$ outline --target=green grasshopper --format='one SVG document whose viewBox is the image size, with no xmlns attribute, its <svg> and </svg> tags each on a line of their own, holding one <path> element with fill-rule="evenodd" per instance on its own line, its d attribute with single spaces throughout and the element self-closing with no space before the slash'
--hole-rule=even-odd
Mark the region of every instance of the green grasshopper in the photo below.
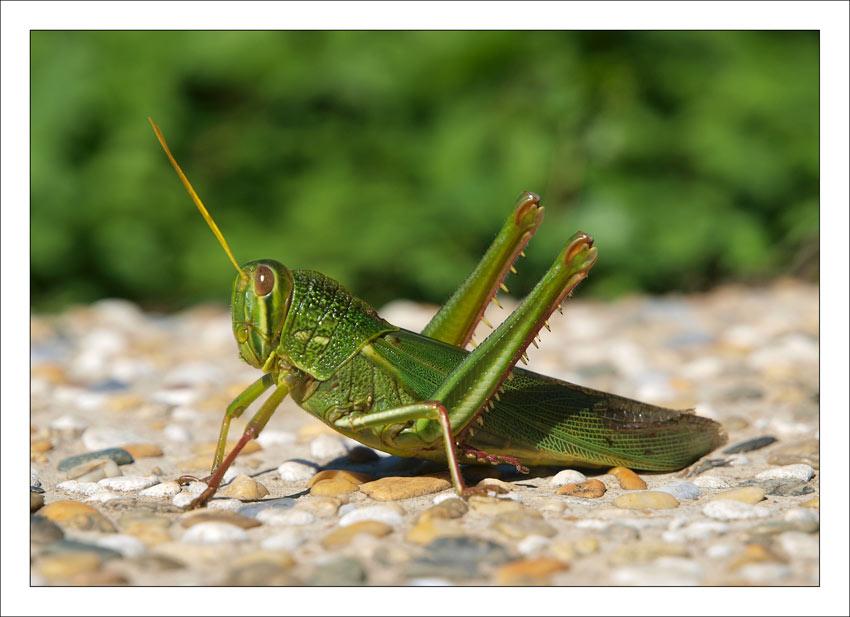
<svg viewBox="0 0 850 617">
<path fill-rule="evenodd" d="M 592 238 L 582 231 L 573 235 L 540 281 L 504 322 L 471 352 L 465 349 L 495 294 L 543 219 L 539 196 L 524 192 L 477 267 L 419 334 L 397 327 L 382 319 L 374 309 L 327 276 L 315 271 L 289 269 L 276 260 L 256 260 L 241 265 L 171 152 L 158 126 L 148 119 L 173 168 L 238 273 L 232 287 L 232 325 L 241 358 L 264 374 L 235 398 L 225 411 L 207 488 L 189 506 L 199 507 L 215 494 L 227 469 L 248 442 L 257 437 L 286 396 L 336 431 L 367 446 L 401 457 L 416 457 L 446 463 L 456 491 L 463 496 L 480 491 L 466 486 L 459 463 L 507 463 L 526 473 L 528 466 L 628 467 L 648 471 L 679 470 L 726 441 L 720 424 L 689 413 L 662 408 L 572 384 L 516 367 L 550 316 L 588 274 L 598 256 Z M 269 388 L 271 392 L 225 457 L 229 425 Z"/>
</svg>

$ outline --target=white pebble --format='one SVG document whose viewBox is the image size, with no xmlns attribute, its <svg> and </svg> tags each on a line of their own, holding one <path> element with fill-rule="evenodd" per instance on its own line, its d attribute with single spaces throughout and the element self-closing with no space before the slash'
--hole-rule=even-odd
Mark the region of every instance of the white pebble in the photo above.
<svg viewBox="0 0 850 617">
<path fill-rule="evenodd" d="M 441 503 L 446 500 L 458 497 L 458 494 L 452 489 L 450 489 L 436 495 L 432 500 L 433 504 L 437 504 Z"/>
<path fill-rule="evenodd" d="M 517 548 L 520 553 L 524 555 L 528 555 L 539 552 L 548 547 L 550 543 L 550 539 L 539 535 L 529 535 L 517 543 Z"/>
<path fill-rule="evenodd" d="M 244 505 L 239 499 L 220 498 L 212 499 L 207 503 L 207 509 L 219 510 L 236 511 Z"/>
<path fill-rule="evenodd" d="M 105 427 L 90 427 L 83 432 L 82 439 L 85 448 L 90 451 L 94 451 L 114 447 L 119 447 L 125 444 L 132 443 L 143 443 L 149 441 L 136 433 L 125 430 L 121 430 Z"/>
<path fill-rule="evenodd" d="M 731 500 L 715 500 L 708 503 L 703 509 L 703 513 L 708 517 L 721 520 L 734 520 L 758 518 L 762 518 L 770 515 L 770 511 L 767 507 L 753 505 Z"/>
<path fill-rule="evenodd" d="M 100 536 L 92 539 L 93 543 L 99 546 L 117 551 L 125 557 L 136 557 L 145 553 L 146 549 L 144 543 L 137 538 L 129 535 L 121 534 L 111 534 Z"/>
<path fill-rule="evenodd" d="M 662 534 L 662 538 L 665 542 L 674 543 L 684 543 L 690 541 L 701 540 L 706 539 L 716 534 L 718 535 L 725 533 L 729 530 L 729 525 L 720 522 L 712 521 L 696 521 L 691 524 L 679 529 L 671 529 L 666 531 Z"/>
<path fill-rule="evenodd" d="M 774 563 L 756 563 L 746 565 L 738 570 L 738 575 L 752 583 L 762 583 L 774 585 L 779 581 L 787 577 L 791 574 L 791 570 L 787 565 Z"/>
<path fill-rule="evenodd" d="M 257 515 L 256 518 L 266 524 L 271 525 L 284 525 L 299 526 L 308 525 L 314 522 L 316 518 L 313 514 L 304 510 L 290 509 L 268 508 L 260 511 Z"/>
<path fill-rule="evenodd" d="M 787 479 L 795 479 L 804 482 L 810 481 L 814 474 L 814 470 L 810 465 L 804 464 L 792 464 L 773 468 L 760 473 L 756 476 L 756 480 Z"/>
<path fill-rule="evenodd" d="M 347 450 L 340 439 L 329 435 L 320 435 L 310 442 L 310 452 L 311 456 L 317 459 L 325 461 L 340 457 L 347 454 Z"/>
<path fill-rule="evenodd" d="M 268 550 L 278 550 L 289 551 L 293 550 L 305 542 L 301 532 L 294 529 L 286 529 L 262 541 L 261 548 Z"/>
<path fill-rule="evenodd" d="M 819 523 L 819 511 L 811 508 L 792 508 L 785 513 L 784 520 L 793 523 Z"/>
<path fill-rule="evenodd" d="M 159 479 L 155 476 L 119 476 L 101 479 L 98 483 L 101 487 L 117 491 L 126 492 L 136 492 L 153 486 L 159 483 Z"/>
<path fill-rule="evenodd" d="M 395 509 L 386 506 L 376 505 L 363 507 L 350 511 L 343 515 L 339 521 L 339 526 L 344 527 L 363 520 L 374 520 L 382 522 L 392 526 L 402 525 L 403 521 L 402 515 Z"/>
<path fill-rule="evenodd" d="M 188 492 L 184 491 L 172 497 L 172 502 L 175 506 L 183 508 L 189 505 L 196 496 Z"/>
<path fill-rule="evenodd" d="M 708 547 L 706 550 L 706 556 L 712 559 L 724 559 L 732 555 L 736 550 L 734 546 L 729 544 L 716 544 Z"/>
<path fill-rule="evenodd" d="M 90 502 L 97 502 L 104 503 L 118 499 L 122 499 L 123 495 L 106 489 L 101 488 L 101 489 L 87 497 L 86 497 L 85 501 Z"/>
<path fill-rule="evenodd" d="M 183 426 L 176 424 L 169 424 L 164 428 L 163 433 L 166 439 L 176 442 L 184 443 L 192 440 L 192 435 L 190 431 Z"/>
<path fill-rule="evenodd" d="M 244 529 L 232 524 L 221 522 L 205 522 L 194 525 L 183 534 L 181 541 L 185 543 L 202 544 L 210 544 L 228 542 L 240 542 L 248 540 L 248 536 Z"/>
<path fill-rule="evenodd" d="M 697 499 L 700 495 L 700 488 L 695 484 L 688 482 L 676 482 L 671 484 L 660 487 L 654 490 L 668 493 L 670 494 L 680 501 L 685 500 L 692 500 Z"/>
<path fill-rule="evenodd" d="M 792 531 L 782 533 L 779 537 L 779 541 L 782 548 L 791 558 L 814 559 L 818 559 L 819 555 L 819 541 L 817 536 L 800 532 Z"/>
<path fill-rule="evenodd" d="M 72 415 L 63 415 L 50 423 L 50 427 L 55 430 L 64 431 L 83 431 L 88 427 L 87 423 Z"/>
<path fill-rule="evenodd" d="M 295 461 L 286 461 L 277 468 L 279 474 L 282 481 L 289 482 L 307 482 L 316 472 L 315 468 L 309 465 Z"/>
<path fill-rule="evenodd" d="M 62 491 L 69 493 L 81 495 L 91 495 L 102 489 L 96 482 L 83 482 L 75 480 L 67 480 L 56 485 L 56 488 Z"/>
<path fill-rule="evenodd" d="M 273 446 L 290 445 L 296 442 L 296 435 L 290 432 L 276 430 L 266 429 L 258 436 L 256 440 L 264 449 Z"/>
<path fill-rule="evenodd" d="M 145 489 L 140 492 L 140 495 L 145 497 L 162 498 L 172 497 L 180 493 L 182 489 L 178 483 L 174 481 L 167 481 L 150 487 Z"/>
<path fill-rule="evenodd" d="M 570 469 L 564 469 L 551 478 L 550 483 L 553 486 L 563 486 L 568 484 L 584 482 L 587 479 L 585 475 L 578 471 Z"/>
<path fill-rule="evenodd" d="M 726 489 L 731 487 L 731 484 L 726 480 L 722 478 L 714 476 L 701 476 L 693 480 L 693 484 L 700 488 L 709 489 Z"/>
<path fill-rule="evenodd" d="M 200 495 L 208 486 L 206 483 L 198 481 L 193 481 L 183 488 L 185 491 L 195 496 Z"/>
</svg>

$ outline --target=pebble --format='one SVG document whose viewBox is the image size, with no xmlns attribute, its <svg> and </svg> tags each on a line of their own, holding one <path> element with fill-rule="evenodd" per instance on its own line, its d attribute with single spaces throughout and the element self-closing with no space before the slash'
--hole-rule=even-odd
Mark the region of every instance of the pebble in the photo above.
<svg viewBox="0 0 850 617">
<path fill-rule="evenodd" d="M 264 500 L 255 503 L 241 504 L 238 510 L 239 514 L 250 517 L 257 517 L 261 511 L 272 509 L 282 510 L 291 508 L 298 503 L 295 499 L 288 497 L 277 498 Z"/>
<path fill-rule="evenodd" d="M 172 498 L 172 504 L 180 508 L 185 508 L 198 496 L 191 493 L 184 490 L 184 491 L 177 494 Z"/>
<path fill-rule="evenodd" d="M 813 478 L 814 472 L 812 466 L 805 464 L 792 464 L 767 470 L 757 474 L 755 478 L 757 481 L 779 479 L 795 479 L 799 481 L 806 482 Z"/>
<path fill-rule="evenodd" d="M 64 533 L 61 527 L 52 521 L 40 515 L 32 515 L 30 518 L 30 541 L 35 544 L 50 544 L 64 538 Z"/>
<path fill-rule="evenodd" d="M 698 520 L 684 527 L 677 529 L 670 529 L 662 533 L 662 539 L 667 542 L 676 543 L 703 540 L 707 539 L 715 535 L 720 535 L 728 532 L 731 528 L 728 524 L 715 521 L 702 521 Z"/>
<path fill-rule="evenodd" d="M 293 529 L 285 529 L 280 532 L 265 539 L 261 543 L 261 548 L 265 550 L 278 551 L 291 551 L 302 545 L 306 541 L 303 536 L 303 532 Z"/>
<path fill-rule="evenodd" d="M 122 492 L 136 492 L 154 486 L 160 482 L 159 478 L 155 476 L 122 476 L 118 477 L 110 477 L 99 480 L 98 485 L 107 489 Z"/>
<path fill-rule="evenodd" d="M 78 495 L 89 496 L 103 489 L 95 482 L 83 482 L 76 480 L 66 480 L 56 485 L 56 488 L 64 492 Z"/>
<path fill-rule="evenodd" d="M 85 501 L 90 502 L 94 502 L 105 503 L 111 501 L 122 499 L 124 495 L 102 488 L 100 489 L 86 498 Z"/>
<path fill-rule="evenodd" d="M 731 500 L 715 500 L 708 503 L 703 509 L 703 513 L 710 518 L 721 520 L 737 520 L 758 518 L 762 518 L 768 516 L 770 512 L 767 508 Z"/>
<path fill-rule="evenodd" d="M 96 459 L 73 467 L 66 472 L 65 477 L 69 479 L 74 479 L 83 482 L 96 482 L 104 478 L 121 476 L 121 472 L 117 464 L 112 459 Z"/>
<path fill-rule="evenodd" d="M 237 499 L 241 501 L 255 501 L 269 495 L 268 489 L 261 483 L 245 475 L 238 475 L 231 483 L 220 490 L 217 494 L 222 497 Z"/>
<path fill-rule="evenodd" d="M 354 558 L 343 557 L 319 564 L 315 570 L 310 580 L 310 584 L 316 586 L 354 586 L 364 584 L 367 580 L 367 574 L 361 563 Z"/>
<path fill-rule="evenodd" d="M 328 518 L 334 516 L 341 506 L 341 501 L 333 497 L 312 497 L 308 500 L 305 499 L 301 507 L 311 512 L 319 518 Z"/>
<path fill-rule="evenodd" d="M 558 490 L 556 494 L 589 499 L 594 499 L 602 497 L 607 490 L 605 484 L 599 480 L 595 479 L 591 479 L 580 483 L 572 483 L 561 486 Z"/>
<path fill-rule="evenodd" d="M 248 540 L 248 536 L 244 529 L 238 526 L 229 523 L 212 521 L 200 523 L 189 528 L 183 535 L 181 541 L 185 543 L 196 544 L 213 544 L 229 542 L 243 542 Z"/>
<path fill-rule="evenodd" d="M 735 454 L 758 450 L 774 443 L 778 440 L 772 436 L 762 436 L 759 437 L 736 443 L 723 450 L 723 454 Z"/>
<path fill-rule="evenodd" d="M 66 414 L 54 420 L 50 423 L 50 427 L 54 430 L 70 437 L 71 437 L 81 434 L 88 426 L 88 424 L 82 420 L 74 416 Z"/>
<path fill-rule="evenodd" d="M 286 461 L 279 466 L 277 470 L 281 480 L 285 482 L 296 482 L 300 483 L 309 481 L 315 474 L 315 467 L 296 461 Z"/>
<path fill-rule="evenodd" d="M 41 508 L 44 504 L 45 500 L 43 494 L 35 491 L 31 490 L 30 495 L 31 499 L 30 504 L 30 509 L 31 513 L 36 511 Z"/>
<path fill-rule="evenodd" d="M 459 536 L 464 535 L 464 530 L 462 526 L 455 521 L 450 519 L 434 518 L 424 518 L 420 517 L 416 524 L 407 532 L 405 539 L 409 542 L 420 545 L 425 545 L 440 537 Z"/>
<path fill-rule="evenodd" d="M 140 556 L 146 552 L 146 546 L 141 540 L 131 535 L 121 534 L 112 534 L 90 539 L 97 546 L 115 551 L 126 557 L 130 558 Z"/>
<path fill-rule="evenodd" d="M 495 574 L 496 582 L 501 585 L 543 585 L 548 584 L 552 575 L 568 569 L 568 565 L 556 559 L 544 557 L 533 559 L 525 559 L 508 563 L 498 568 Z"/>
<path fill-rule="evenodd" d="M 811 527 L 815 525 L 819 526 L 819 514 L 818 510 L 806 508 L 792 508 L 785 513 L 783 517 L 786 522 L 802 525 L 806 527 Z"/>
<path fill-rule="evenodd" d="M 362 521 L 368 520 L 381 522 L 391 526 L 398 526 L 403 524 L 402 512 L 397 508 L 379 505 L 361 507 L 346 513 L 341 517 L 338 524 L 341 528 Z"/>
<path fill-rule="evenodd" d="M 641 492 L 628 493 L 620 496 L 615 499 L 613 503 L 616 507 L 626 509 L 669 509 L 679 507 L 679 501 L 669 493 L 656 491 L 639 491 Z"/>
<path fill-rule="evenodd" d="M 108 533 L 114 533 L 116 529 L 113 523 L 93 507 L 73 501 L 56 501 L 44 506 L 38 514 L 58 524 L 63 527 L 88 531 L 98 531 Z"/>
<path fill-rule="evenodd" d="M 778 563 L 758 563 L 746 565 L 737 572 L 739 576 L 753 584 L 769 584 L 774 585 L 779 584 L 791 574 L 791 570 L 787 565 Z"/>
<path fill-rule="evenodd" d="M 578 484 L 583 482 L 587 479 L 585 475 L 578 471 L 570 469 L 564 469 L 551 478 L 550 484 L 557 487 L 572 484 Z"/>
<path fill-rule="evenodd" d="M 308 487 L 311 487 L 320 482 L 330 480 L 344 480 L 352 484 L 357 485 L 372 481 L 374 478 L 366 474 L 344 470 L 323 470 L 313 475 L 308 482 Z"/>
<path fill-rule="evenodd" d="M 451 483 L 445 479 L 423 476 L 419 477 L 387 477 L 360 485 L 359 490 L 373 499 L 380 501 L 393 501 L 421 496 L 440 492 L 451 487 Z"/>
<path fill-rule="evenodd" d="M 323 461 L 328 461 L 346 455 L 348 451 L 342 441 L 337 437 L 325 434 L 323 434 L 314 438 L 310 443 L 309 449 L 311 457 Z"/>
<path fill-rule="evenodd" d="M 271 508 L 260 511 L 256 518 L 266 524 L 272 525 L 289 526 L 298 526 L 309 525 L 316 521 L 316 516 L 307 510 L 299 509 L 279 509 Z"/>
<path fill-rule="evenodd" d="M 121 555 L 118 551 L 89 542 L 85 542 L 67 539 L 62 539 L 43 548 L 43 554 L 76 553 L 86 552 L 96 554 L 103 560 L 120 559 Z"/>
<path fill-rule="evenodd" d="M 264 449 L 269 447 L 286 446 L 294 444 L 297 439 L 295 434 L 290 432 L 270 429 L 267 428 L 262 431 L 256 440 Z"/>
<path fill-rule="evenodd" d="M 392 533 L 393 527 L 385 523 L 375 520 L 363 520 L 344 526 L 337 527 L 322 539 L 322 544 L 326 549 L 333 550 L 349 544 L 355 537 L 361 534 L 365 534 L 375 537 L 382 537 Z"/>
<path fill-rule="evenodd" d="M 30 445 L 31 452 L 38 453 L 44 453 L 49 451 L 53 449 L 54 445 L 51 440 L 47 439 L 37 439 L 30 442 L 32 443 Z"/>
<path fill-rule="evenodd" d="M 331 478 L 316 482 L 310 489 L 310 494 L 316 496 L 333 497 L 358 492 L 359 485 L 351 482 L 343 478 Z"/>
<path fill-rule="evenodd" d="M 141 491 L 140 496 L 156 498 L 167 498 L 172 497 L 180 493 L 182 489 L 180 485 L 175 481 L 167 481 L 156 484 Z"/>
<path fill-rule="evenodd" d="M 752 563 L 771 562 L 781 562 L 785 560 L 763 544 L 754 543 L 746 545 L 743 551 L 736 557 L 732 560 L 728 566 L 730 570 L 735 570 Z"/>
<path fill-rule="evenodd" d="M 691 482 L 701 489 L 723 489 L 730 488 L 731 484 L 726 480 L 722 478 L 714 476 L 701 476 L 696 478 Z"/>
<path fill-rule="evenodd" d="M 180 522 L 181 526 L 185 528 L 190 528 L 196 525 L 209 522 L 216 522 L 225 523 L 239 527 L 243 529 L 248 529 L 260 526 L 262 523 L 255 518 L 245 516 L 225 510 L 213 510 L 205 509 L 195 511 L 181 517 Z"/>
<path fill-rule="evenodd" d="M 765 493 L 760 487 L 743 487 L 721 492 L 711 497 L 711 500 L 730 500 L 750 504 L 756 504 L 765 499 Z"/>
<path fill-rule="evenodd" d="M 424 547 L 424 553 L 412 561 L 408 568 L 408 576 L 413 577 L 437 576 L 451 578 L 469 578 L 477 576 L 483 566 L 498 566 L 511 560 L 511 555 L 505 547 L 493 541 L 466 536 L 438 538 Z"/>
<path fill-rule="evenodd" d="M 779 543 L 785 553 L 791 558 L 814 559 L 819 559 L 819 539 L 811 534 L 795 531 L 788 531 L 779 535 Z"/>
<path fill-rule="evenodd" d="M 521 509 L 522 507 L 520 503 L 509 499 L 500 499 L 495 497 L 474 495 L 467 499 L 468 507 L 473 511 L 486 516 L 493 516 L 504 512 L 508 512 Z"/>
<path fill-rule="evenodd" d="M 241 586 L 250 587 L 271 586 L 275 587 L 300 585 L 301 583 L 288 571 L 289 567 L 269 561 L 259 561 L 238 566 L 232 569 L 222 584 L 237 587 Z"/>
<path fill-rule="evenodd" d="M 130 464 L 134 462 L 132 455 L 122 448 L 107 448 L 65 458 L 58 464 L 58 471 L 67 471 L 83 463 L 98 459 L 109 459 L 120 465 Z"/>
<path fill-rule="evenodd" d="M 760 481 L 760 485 L 768 495 L 781 496 L 800 496 L 812 493 L 814 492 L 814 488 L 808 485 L 808 483 L 795 480 L 787 480 L 773 479 Z"/>
<path fill-rule="evenodd" d="M 620 487 L 626 490 L 645 490 L 647 486 L 644 480 L 639 477 L 634 471 L 624 467 L 616 467 L 609 469 L 608 473 L 618 479 Z"/>
<path fill-rule="evenodd" d="M 122 448 L 129 453 L 134 459 L 145 458 L 154 458 L 163 456 L 163 451 L 160 446 L 152 443 L 136 443 L 134 444 L 125 444 Z"/>
<path fill-rule="evenodd" d="M 223 498 L 218 498 L 216 497 L 207 502 L 206 507 L 209 510 L 221 510 L 235 512 L 239 511 L 243 507 L 243 503 L 237 499 Z"/>
<path fill-rule="evenodd" d="M 689 557 L 689 551 L 687 545 L 683 544 L 677 544 L 655 541 L 641 541 L 623 545 L 611 554 L 610 559 L 612 563 L 617 564 L 648 563 L 660 557 Z"/>
<path fill-rule="evenodd" d="M 550 546 L 551 540 L 547 537 L 536 535 L 528 535 L 517 543 L 517 550 L 523 555 L 531 555 L 542 551 Z"/>
<path fill-rule="evenodd" d="M 819 509 L 819 496 L 816 496 L 811 499 L 807 500 L 807 501 L 800 504 L 802 507 Z"/>
<path fill-rule="evenodd" d="M 767 462 L 773 465 L 808 464 L 815 469 L 819 469 L 819 439 L 813 438 L 783 445 L 774 449 L 768 457 Z"/>
<path fill-rule="evenodd" d="M 36 568 L 42 576 L 48 579 L 67 579 L 78 574 L 96 571 L 102 566 L 102 559 L 96 553 L 88 552 L 77 552 L 73 553 L 60 553 L 43 556 L 36 563 Z"/>
<path fill-rule="evenodd" d="M 499 514 L 495 519 L 492 525 L 493 529 L 512 539 L 521 539 L 531 535 L 550 537 L 556 536 L 556 529 L 543 520 L 540 514 L 532 510 L 518 510 Z"/>
<path fill-rule="evenodd" d="M 668 493 L 680 501 L 698 499 L 701 493 L 699 486 L 690 482 L 676 482 L 671 484 L 665 485 L 654 490 Z"/>
<path fill-rule="evenodd" d="M 468 512 L 469 508 L 464 500 L 454 496 L 453 498 L 441 501 L 422 512 L 419 516 L 419 520 L 442 519 L 455 519 L 461 517 Z"/>
</svg>

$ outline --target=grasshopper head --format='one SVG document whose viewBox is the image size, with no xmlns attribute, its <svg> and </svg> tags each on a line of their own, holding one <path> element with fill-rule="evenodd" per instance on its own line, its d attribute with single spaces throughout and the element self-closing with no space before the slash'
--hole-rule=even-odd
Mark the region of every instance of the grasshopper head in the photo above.
<svg viewBox="0 0 850 617">
<path fill-rule="evenodd" d="M 249 364 L 257 368 L 262 368 L 279 341 L 282 329 L 287 313 L 292 290 L 292 275 L 284 265 L 274 260 L 256 260 L 243 265 L 233 285 L 232 300 L 232 322 L 234 335 L 238 344 L 240 356 Z"/>
</svg>

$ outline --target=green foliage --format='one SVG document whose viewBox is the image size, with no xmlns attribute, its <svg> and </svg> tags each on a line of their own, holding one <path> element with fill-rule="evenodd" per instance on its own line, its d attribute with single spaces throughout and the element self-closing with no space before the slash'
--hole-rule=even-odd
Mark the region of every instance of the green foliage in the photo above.
<svg viewBox="0 0 850 617">
<path fill-rule="evenodd" d="M 105 296 L 129 297 L 150 307 L 173 308 L 202 300 L 226 300 L 234 273 L 168 165 L 144 118 L 153 116 L 241 260 L 269 257 L 334 276 L 377 306 L 398 296 L 441 303 L 474 265 L 522 190 L 540 192 L 547 207 L 546 220 L 510 286 L 519 296 L 528 290 L 569 236 L 579 228 L 595 235 L 600 259 L 583 292 L 610 295 L 632 290 L 694 290 L 728 279 L 755 280 L 793 272 L 818 238 L 818 37 L 812 32 L 127 32 L 33 32 L 32 37 L 32 301 L 41 310 Z"/>
</svg>

